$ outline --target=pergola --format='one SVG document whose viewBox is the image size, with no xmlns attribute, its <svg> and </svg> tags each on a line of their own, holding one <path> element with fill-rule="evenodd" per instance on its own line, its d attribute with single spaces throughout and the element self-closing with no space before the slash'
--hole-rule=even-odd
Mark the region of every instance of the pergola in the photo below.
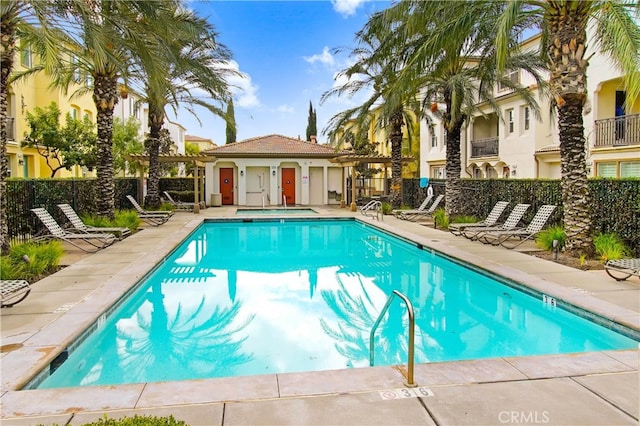
<svg viewBox="0 0 640 426">
<path fill-rule="evenodd" d="M 332 162 L 341 164 L 343 168 L 343 186 L 344 184 L 343 193 L 347 194 L 346 179 L 344 179 L 344 168 L 351 167 L 351 188 L 352 194 L 350 208 L 351 211 L 357 211 L 356 201 L 356 171 L 355 166 L 362 164 L 381 164 L 385 165 L 385 174 L 384 179 L 388 178 L 387 173 L 387 166 L 391 165 L 393 161 L 390 156 L 379 155 L 377 154 L 367 154 L 363 155 L 353 153 L 336 157 L 330 160 Z M 413 157 L 405 156 L 401 160 L 402 164 L 406 164 L 414 160 Z M 345 207 L 346 201 L 343 199 L 341 203 L 341 207 Z"/>
<path fill-rule="evenodd" d="M 190 163 L 194 165 L 194 198 L 195 202 L 193 212 L 198 215 L 200 208 L 200 202 L 204 202 L 204 192 L 199 189 L 204 187 L 204 183 L 202 179 L 204 172 L 205 163 L 216 162 L 216 157 L 204 154 L 159 154 L 158 159 L 160 163 Z M 141 180 L 139 185 L 142 186 L 142 182 L 144 177 L 144 166 L 149 166 L 149 155 L 139 154 L 127 154 L 124 159 L 136 162 L 139 168 Z M 139 193 L 143 193 L 140 189 Z"/>
</svg>

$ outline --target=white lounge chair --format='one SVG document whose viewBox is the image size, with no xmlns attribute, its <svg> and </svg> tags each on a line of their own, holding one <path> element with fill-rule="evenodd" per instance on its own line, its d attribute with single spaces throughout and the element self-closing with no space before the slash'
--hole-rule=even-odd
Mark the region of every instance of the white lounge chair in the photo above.
<svg viewBox="0 0 640 426">
<path fill-rule="evenodd" d="M 17 279 L 19 280 L 0 280 L 0 307 L 11 307 L 25 299 L 29 294 L 31 290 L 30 284 L 25 280 Z"/>
<path fill-rule="evenodd" d="M 466 227 L 461 230 L 462 235 L 472 240 L 478 240 L 484 233 L 494 231 L 506 231 L 514 229 L 517 227 L 525 213 L 531 205 L 529 204 L 517 204 L 513 209 L 503 224 L 498 225 L 491 227 Z"/>
<path fill-rule="evenodd" d="M 150 211 L 143 209 L 131 195 L 127 195 L 127 199 L 129 200 L 136 210 L 138 214 L 139 218 L 151 225 L 158 226 L 166 222 L 173 215 L 173 211 Z"/>
<path fill-rule="evenodd" d="M 461 235 L 464 228 L 471 227 L 487 227 L 494 226 L 498 221 L 503 212 L 506 208 L 510 202 L 500 201 L 495 204 L 493 208 L 490 212 L 485 219 L 479 222 L 469 223 L 453 223 L 449 224 L 449 230 L 452 234 L 457 235 Z"/>
<path fill-rule="evenodd" d="M 624 259 L 610 260 L 605 263 L 605 272 L 613 278 L 618 281 L 622 281 L 628 278 L 633 275 L 640 277 L 640 258 L 632 258 L 628 259 Z"/>
<path fill-rule="evenodd" d="M 410 210 L 400 211 L 397 216 L 399 219 L 411 221 L 416 221 L 420 219 L 425 218 L 431 217 L 440 204 L 443 199 L 445 195 L 441 194 L 435 197 L 433 203 L 429 207 L 422 211 L 418 210 Z"/>
<path fill-rule="evenodd" d="M 485 232 L 480 238 L 482 242 L 494 245 L 503 245 L 503 246 L 511 249 L 516 247 L 538 234 L 543 228 L 556 207 L 555 205 L 543 205 L 538 210 L 533 218 L 527 227 L 508 230 L 502 230 Z M 515 244 L 507 244 L 507 241 L 514 238 L 518 238 L 520 240 Z"/>
<path fill-rule="evenodd" d="M 397 216 L 403 213 L 416 213 L 423 212 L 429 203 L 433 198 L 433 193 L 429 193 L 425 198 L 421 204 L 417 209 L 396 209 L 392 210 L 392 215 Z"/>
<path fill-rule="evenodd" d="M 166 199 L 170 202 L 175 209 L 182 210 L 193 210 L 196 203 L 179 201 L 174 200 L 174 199 L 167 191 L 163 191 L 163 194 Z"/>
<path fill-rule="evenodd" d="M 38 241 L 55 239 L 64 241 L 86 252 L 93 252 L 106 247 L 114 243 L 117 239 L 113 234 L 107 233 L 74 233 L 64 230 L 49 213 L 45 208 L 35 208 L 31 210 L 44 225 L 49 234 L 35 236 L 32 241 Z M 93 247 L 86 247 L 88 245 Z"/>
<path fill-rule="evenodd" d="M 72 207 L 68 204 L 57 204 L 58 207 L 66 217 L 74 230 L 86 233 L 113 233 L 121 239 L 131 233 L 130 228 L 122 227 L 95 227 L 86 225 Z"/>
</svg>

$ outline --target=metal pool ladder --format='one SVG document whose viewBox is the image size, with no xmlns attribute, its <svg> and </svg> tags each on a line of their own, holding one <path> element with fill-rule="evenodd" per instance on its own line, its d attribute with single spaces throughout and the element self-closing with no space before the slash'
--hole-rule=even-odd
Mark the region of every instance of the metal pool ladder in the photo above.
<svg viewBox="0 0 640 426">
<path fill-rule="evenodd" d="M 397 290 L 394 290 L 388 299 L 373 327 L 370 333 L 370 366 L 374 366 L 374 338 L 376 330 L 389 307 L 395 296 L 397 296 L 403 300 L 407 309 L 409 320 L 408 353 L 407 381 L 404 386 L 411 387 L 417 387 L 417 385 L 414 381 L 414 361 L 415 331 L 415 322 L 413 306 L 409 299 L 403 294 Z"/>
</svg>

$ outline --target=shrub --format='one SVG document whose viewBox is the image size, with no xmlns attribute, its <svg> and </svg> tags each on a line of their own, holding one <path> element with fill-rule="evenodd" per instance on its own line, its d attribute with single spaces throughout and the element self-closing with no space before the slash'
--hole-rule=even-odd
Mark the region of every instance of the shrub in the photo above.
<svg viewBox="0 0 640 426">
<path fill-rule="evenodd" d="M 101 216 L 81 214 L 81 216 L 84 223 L 90 226 L 97 227 L 124 227 L 128 228 L 133 232 L 139 228 L 141 221 L 135 211 L 131 210 L 115 210 L 115 220 L 110 220 Z"/>
<path fill-rule="evenodd" d="M 382 205 L 382 212 L 384 215 L 388 215 L 392 213 L 392 207 L 391 203 L 385 202 L 383 202 Z"/>
<path fill-rule="evenodd" d="M 441 208 L 436 210 L 433 214 L 433 216 L 436 226 L 441 228 L 444 229 L 448 229 L 449 223 L 449 219 L 447 215 L 446 214 L 445 209 Z"/>
<path fill-rule="evenodd" d="M 619 259 L 629 256 L 630 251 L 619 236 L 614 233 L 609 233 L 605 234 L 599 234 L 595 236 L 594 241 L 595 251 L 600 257 L 602 262 Z"/>
<path fill-rule="evenodd" d="M 11 247 L 8 255 L 1 257 L 0 268 L 0 279 L 24 279 L 30 282 L 34 282 L 44 276 L 54 272 L 58 269 L 60 260 L 64 254 L 63 244 L 59 241 L 50 241 L 43 243 L 34 243 L 32 242 L 15 245 Z"/>
<path fill-rule="evenodd" d="M 553 241 L 556 240 L 558 241 L 558 250 L 562 250 L 566 243 L 566 233 L 563 227 L 558 225 L 555 225 L 541 231 L 536 237 L 536 242 L 537 246 L 547 251 L 553 251 Z"/>
<path fill-rule="evenodd" d="M 478 219 L 474 216 L 457 216 L 450 220 L 451 223 L 473 223 L 478 222 Z"/>
<path fill-rule="evenodd" d="M 162 417 L 142 415 L 137 415 L 137 414 L 132 417 L 127 417 L 127 416 L 117 419 L 108 418 L 106 415 L 94 422 L 88 423 L 84 423 L 83 426 L 187 426 L 186 422 L 180 420 L 176 420 L 171 414 L 167 417 Z"/>
</svg>

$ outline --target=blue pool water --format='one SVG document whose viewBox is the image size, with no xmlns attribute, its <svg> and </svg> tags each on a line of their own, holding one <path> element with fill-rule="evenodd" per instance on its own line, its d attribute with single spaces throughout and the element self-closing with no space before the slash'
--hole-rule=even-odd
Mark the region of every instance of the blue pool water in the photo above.
<svg viewBox="0 0 640 426">
<path fill-rule="evenodd" d="M 68 350 L 68 359 L 37 387 L 42 388 L 146 382 L 363 367 L 369 366 L 369 333 L 389 295 L 395 289 L 405 294 L 414 305 L 416 322 L 416 362 L 424 362 L 635 348 L 638 342 L 542 301 L 422 248 L 354 220 L 305 220 L 292 218 L 284 220 L 226 221 L 202 224 L 111 315 L 103 316 L 83 342 Z M 407 360 L 407 315 L 405 306 L 396 298 L 377 330 L 375 365 L 405 364 Z"/>
<path fill-rule="evenodd" d="M 315 210 L 307 208 L 273 208 L 259 209 L 236 209 L 236 215 L 285 215 L 308 214 L 314 214 L 318 213 Z"/>
</svg>

